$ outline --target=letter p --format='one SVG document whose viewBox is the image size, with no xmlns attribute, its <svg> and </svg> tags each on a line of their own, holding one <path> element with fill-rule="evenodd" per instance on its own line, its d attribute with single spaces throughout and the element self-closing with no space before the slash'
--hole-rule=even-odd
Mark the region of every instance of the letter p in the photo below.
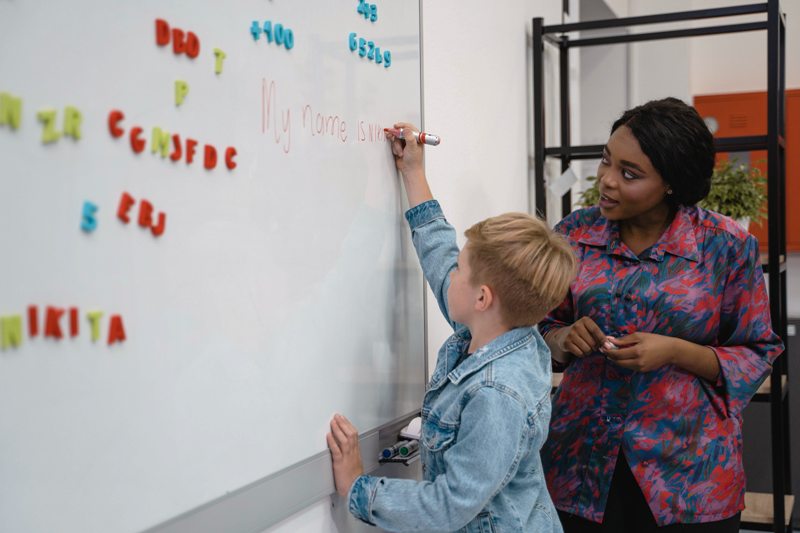
<svg viewBox="0 0 800 533">
<path fill-rule="evenodd" d="M 182 80 L 175 80 L 175 98 L 176 106 L 180 106 L 185 99 L 189 91 L 189 87 L 187 83 Z"/>
</svg>

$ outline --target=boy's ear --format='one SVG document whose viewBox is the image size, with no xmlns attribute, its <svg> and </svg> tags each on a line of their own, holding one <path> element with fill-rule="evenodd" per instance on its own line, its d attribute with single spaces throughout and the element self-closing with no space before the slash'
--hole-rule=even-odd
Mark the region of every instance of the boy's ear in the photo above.
<svg viewBox="0 0 800 533">
<path fill-rule="evenodd" d="M 477 298 L 475 302 L 475 311 L 485 311 L 489 309 L 492 305 L 494 300 L 494 295 L 490 287 L 486 285 L 481 285 L 479 288 L 479 292 Z"/>
</svg>

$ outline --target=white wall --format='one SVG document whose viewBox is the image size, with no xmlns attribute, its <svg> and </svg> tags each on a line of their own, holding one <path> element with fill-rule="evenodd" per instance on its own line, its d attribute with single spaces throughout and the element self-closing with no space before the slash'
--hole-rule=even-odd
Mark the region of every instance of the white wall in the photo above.
<svg viewBox="0 0 800 533">
<path fill-rule="evenodd" d="M 767 56 L 766 33 L 761 31 L 692 39 L 690 61 L 691 90 L 693 95 L 757 91 L 765 91 L 767 87 L 766 82 Z M 800 0 L 783 0 L 780 7 L 786 15 L 786 88 L 800 88 Z M 733 6 L 743 4 L 753 4 L 748 0 L 692 0 L 693 9 Z M 728 19 L 734 23 L 742 23 L 765 19 L 764 15 L 740 17 Z"/>
<path fill-rule="evenodd" d="M 424 111 L 425 129 L 443 137 L 442 145 L 427 150 L 426 169 L 433 193 L 442 204 L 449 221 L 455 226 L 463 244 L 463 231 L 481 219 L 507 211 L 528 211 L 532 202 L 528 162 L 532 153 L 530 36 L 533 16 L 544 16 L 546 24 L 561 23 L 561 0 L 533 2 L 526 0 L 504 0 L 501 8 L 494 4 L 476 0 L 424 0 L 422 8 Z M 269 533 L 349 533 L 365 530 L 346 513 L 338 498 L 324 500 L 269 529 Z M 437 350 L 451 332 L 439 313 L 433 297 L 428 293 L 428 345 L 430 368 L 434 366 Z M 557 131 L 552 124 L 557 120 L 557 108 L 548 105 L 548 139 L 557 139 Z M 547 76 L 549 81 L 557 80 L 556 63 L 549 59 Z M 578 12 L 577 0 L 572 0 L 571 13 L 574 19 Z M 410 470 L 411 475 L 418 475 L 418 470 Z M 550 85 L 548 95 L 555 94 Z M 573 109 L 573 117 L 580 111 Z"/>
</svg>

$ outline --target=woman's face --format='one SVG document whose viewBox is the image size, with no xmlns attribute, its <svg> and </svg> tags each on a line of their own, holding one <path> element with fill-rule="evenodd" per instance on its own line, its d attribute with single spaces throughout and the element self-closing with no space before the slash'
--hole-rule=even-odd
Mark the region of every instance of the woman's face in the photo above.
<svg viewBox="0 0 800 533">
<path fill-rule="evenodd" d="M 660 219 L 669 212 L 669 206 L 665 200 L 669 187 L 641 149 L 638 141 L 628 127 L 623 125 L 613 132 L 604 148 L 602 157 L 597 173 L 600 196 L 599 207 L 603 216 L 610 220 L 621 221 L 635 219 L 646 221 L 652 219 Z"/>
</svg>

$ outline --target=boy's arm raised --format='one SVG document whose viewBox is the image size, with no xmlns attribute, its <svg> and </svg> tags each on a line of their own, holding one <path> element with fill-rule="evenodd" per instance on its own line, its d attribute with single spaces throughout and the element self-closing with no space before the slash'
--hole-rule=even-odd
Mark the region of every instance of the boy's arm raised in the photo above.
<svg viewBox="0 0 800 533">
<path fill-rule="evenodd" d="M 400 122 L 393 126 L 397 129 L 402 129 L 404 138 L 397 137 L 391 132 L 385 129 L 387 138 L 391 141 L 391 146 L 397 168 L 401 172 L 410 207 L 414 207 L 429 200 L 433 199 L 424 171 L 424 145 L 417 143 L 413 133 L 418 130 L 414 125 Z"/>
</svg>

